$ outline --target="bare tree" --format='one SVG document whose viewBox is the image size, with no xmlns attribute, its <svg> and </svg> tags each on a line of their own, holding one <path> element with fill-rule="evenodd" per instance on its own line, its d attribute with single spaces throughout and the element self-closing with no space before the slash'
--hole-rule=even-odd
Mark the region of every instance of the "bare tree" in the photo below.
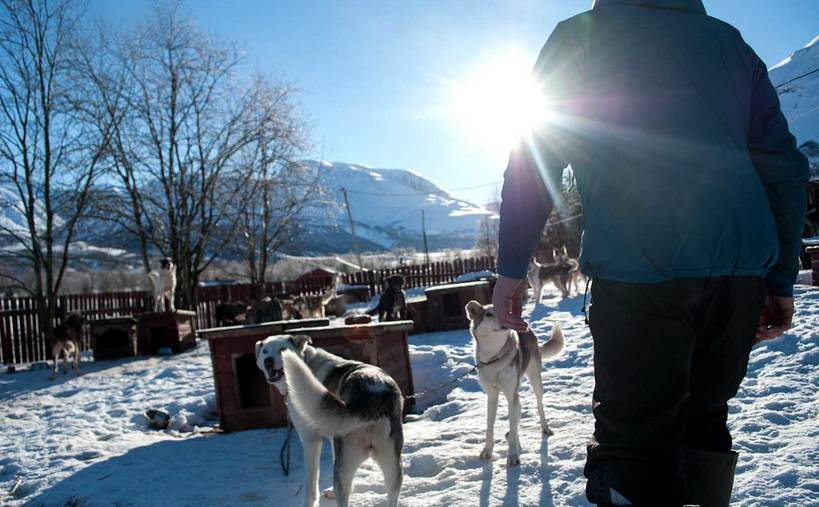
<svg viewBox="0 0 819 507">
<path fill-rule="evenodd" d="M 258 141 L 279 128 L 279 110 L 267 95 L 270 91 L 255 81 L 243 85 L 237 77 L 242 60 L 239 51 L 232 45 L 223 43 L 180 16 L 176 7 L 157 7 L 154 22 L 130 36 L 124 37 L 113 52 L 110 69 L 104 62 L 97 66 L 98 97 L 111 105 L 108 110 L 114 129 L 112 137 L 112 167 L 119 185 L 109 190 L 104 209 L 107 216 L 121 224 L 139 238 L 143 263 L 148 271 L 152 252 L 171 258 L 177 266 L 177 307 L 192 308 L 195 303 L 195 287 L 201 274 L 225 249 L 233 237 L 220 231 L 235 231 L 239 226 L 259 178 L 245 165 L 249 152 L 257 151 Z"/>
<path fill-rule="evenodd" d="M 267 272 L 277 251 L 292 241 L 297 233 L 296 226 L 309 202 L 315 202 L 320 192 L 318 184 L 318 167 L 297 162 L 295 158 L 302 153 L 306 147 L 303 127 L 294 108 L 293 94 L 298 91 L 288 85 L 275 85 L 260 76 L 256 81 L 257 106 L 270 120 L 244 152 L 243 166 L 248 173 L 253 174 L 255 193 L 249 197 L 248 204 L 238 211 L 241 217 L 238 225 L 234 251 L 245 258 L 250 281 L 256 288 L 258 298 L 263 297 Z"/>
<path fill-rule="evenodd" d="M 23 217 L 22 223 L 12 220 L 0 221 L 0 242 L 3 246 L 0 261 L 21 268 L 0 273 L 12 286 L 35 296 L 39 300 L 41 332 L 50 333 L 59 290 L 68 265 L 70 249 L 79 223 L 88 207 L 93 185 L 101 170 L 101 163 L 107 148 L 109 125 L 104 121 L 91 129 L 87 111 L 77 107 L 81 102 L 82 76 L 75 71 L 78 25 L 82 12 L 73 0 L 0 0 L 0 142 L 0 185 L 5 211 Z M 23 271 L 31 271 L 34 284 L 27 284 L 19 275 Z"/>
</svg>

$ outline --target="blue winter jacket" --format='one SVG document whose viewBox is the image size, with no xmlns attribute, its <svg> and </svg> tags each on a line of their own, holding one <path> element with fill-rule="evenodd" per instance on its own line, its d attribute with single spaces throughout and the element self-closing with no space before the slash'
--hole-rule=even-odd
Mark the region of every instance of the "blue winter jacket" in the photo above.
<svg viewBox="0 0 819 507">
<path fill-rule="evenodd" d="M 582 271 L 589 276 L 634 283 L 652 283 L 679 277 L 710 277 L 730 275 L 765 276 L 771 294 L 789 296 L 798 270 L 798 257 L 806 207 L 807 160 L 797 149 L 764 64 L 732 26 L 707 15 L 700 0 L 597 0 L 591 10 L 559 23 L 543 47 L 534 70 L 548 100 L 548 114 L 543 115 L 544 123 L 513 152 L 505 174 L 500 215 L 498 271 L 507 277 L 522 278 L 551 209 L 563 169 L 571 164 L 582 200 L 584 229 L 580 261 Z"/>
</svg>

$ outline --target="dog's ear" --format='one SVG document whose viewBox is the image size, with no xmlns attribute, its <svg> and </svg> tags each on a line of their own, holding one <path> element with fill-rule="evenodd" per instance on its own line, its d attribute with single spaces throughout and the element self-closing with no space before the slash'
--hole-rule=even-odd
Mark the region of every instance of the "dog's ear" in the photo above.
<svg viewBox="0 0 819 507">
<path fill-rule="evenodd" d="M 290 340 L 294 345 L 299 352 L 304 352 L 306 345 L 313 343 L 310 337 L 306 335 L 297 335 L 291 337 Z"/>
<path fill-rule="evenodd" d="M 467 318 L 471 321 L 473 321 L 481 317 L 485 312 L 485 310 L 481 304 L 475 300 L 471 300 L 466 304 L 465 309 Z"/>
<path fill-rule="evenodd" d="M 260 340 L 261 341 L 257 341 L 255 345 L 255 356 L 258 357 L 261 349 L 264 343 L 264 341 Z"/>
</svg>

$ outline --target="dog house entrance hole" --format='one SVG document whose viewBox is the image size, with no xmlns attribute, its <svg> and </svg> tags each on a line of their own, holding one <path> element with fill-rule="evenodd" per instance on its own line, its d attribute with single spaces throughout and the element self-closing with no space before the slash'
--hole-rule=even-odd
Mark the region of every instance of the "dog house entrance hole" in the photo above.
<svg viewBox="0 0 819 507">
<path fill-rule="evenodd" d="M 271 402 L 270 399 L 269 387 L 262 372 L 258 368 L 256 362 L 255 354 L 234 355 L 234 368 L 240 396 L 240 404 L 242 408 L 256 408 L 269 406 Z"/>
<path fill-rule="evenodd" d="M 122 329 L 116 329 L 112 328 L 105 331 L 97 340 L 97 346 L 100 350 L 101 353 L 116 353 L 125 350 L 125 351 L 129 350 L 130 344 L 130 337 L 128 332 Z"/>
<path fill-rule="evenodd" d="M 456 317 L 462 315 L 464 311 L 461 302 L 460 294 L 456 292 L 448 293 L 442 295 L 443 314 L 447 317 Z"/>
</svg>

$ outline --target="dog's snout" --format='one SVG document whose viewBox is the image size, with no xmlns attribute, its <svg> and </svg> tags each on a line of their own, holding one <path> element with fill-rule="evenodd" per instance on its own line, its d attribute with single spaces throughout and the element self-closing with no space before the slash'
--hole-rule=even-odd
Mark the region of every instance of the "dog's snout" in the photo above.
<svg viewBox="0 0 819 507">
<path fill-rule="evenodd" d="M 273 358 L 269 357 L 266 357 L 263 362 L 266 368 L 271 368 L 274 366 L 274 362 Z"/>
</svg>

